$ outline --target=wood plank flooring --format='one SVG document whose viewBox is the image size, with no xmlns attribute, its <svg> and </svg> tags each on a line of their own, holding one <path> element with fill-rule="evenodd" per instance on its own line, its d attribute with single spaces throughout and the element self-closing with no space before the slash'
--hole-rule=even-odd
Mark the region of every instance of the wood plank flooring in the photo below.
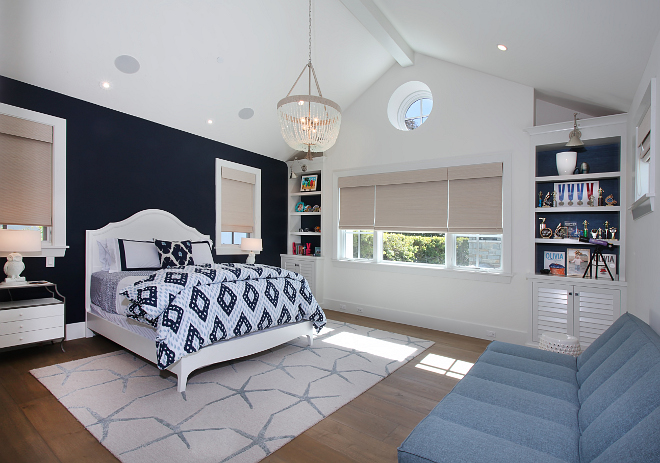
<svg viewBox="0 0 660 463">
<path fill-rule="evenodd" d="M 417 368 L 417 364 L 430 353 L 463 361 L 473 363 L 488 345 L 488 341 L 338 312 L 326 311 L 328 318 L 435 341 L 433 346 L 380 382 L 263 460 L 264 463 L 383 463 L 397 461 L 397 448 L 412 430 L 453 387 L 458 380 L 444 375 Z M 118 462 L 116 458 L 91 435 L 28 371 L 32 369 L 114 351 L 121 347 L 99 336 L 65 342 L 66 353 L 61 351 L 59 344 L 41 346 L 0 352 L 0 462 Z"/>
</svg>

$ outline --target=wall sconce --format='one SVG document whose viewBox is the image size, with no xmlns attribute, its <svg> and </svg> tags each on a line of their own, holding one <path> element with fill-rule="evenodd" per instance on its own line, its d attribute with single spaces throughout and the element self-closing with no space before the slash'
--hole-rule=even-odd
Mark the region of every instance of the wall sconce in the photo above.
<svg viewBox="0 0 660 463">
<path fill-rule="evenodd" d="M 577 128 L 577 120 L 576 118 L 578 113 L 574 113 L 574 128 L 569 134 L 569 142 L 565 145 L 568 147 L 580 147 L 585 145 L 581 140 L 581 135 L 582 135 L 581 131 Z"/>
</svg>

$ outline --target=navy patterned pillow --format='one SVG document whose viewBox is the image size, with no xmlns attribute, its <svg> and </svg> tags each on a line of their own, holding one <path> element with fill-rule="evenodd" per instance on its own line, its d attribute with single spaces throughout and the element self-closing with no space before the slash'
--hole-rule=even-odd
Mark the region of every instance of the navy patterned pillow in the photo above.
<svg viewBox="0 0 660 463">
<path fill-rule="evenodd" d="M 194 265 L 192 250 L 192 244 L 190 240 L 180 241 L 173 241 L 155 240 L 154 242 L 158 250 L 161 264 L 161 268 L 167 268 L 184 265 Z"/>
</svg>

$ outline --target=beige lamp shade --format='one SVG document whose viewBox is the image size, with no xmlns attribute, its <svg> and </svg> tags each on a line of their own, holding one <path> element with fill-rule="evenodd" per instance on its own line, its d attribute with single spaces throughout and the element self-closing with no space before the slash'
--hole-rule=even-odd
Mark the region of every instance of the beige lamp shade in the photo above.
<svg viewBox="0 0 660 463">
<path fill-rule="evenodd" d="M 263 249 L 262 244 L 262 239 L 252 238 L 242 238 L 241 243 L 241 250 L 248 251 L 260 251 Z"/>
<path fill-rule="evenodd" d="M 0 229 L 0 251 L 9 252 L 37 252 L 41 251 L 41 232 L 37 230 L 14 230 Z"/>
</svg>

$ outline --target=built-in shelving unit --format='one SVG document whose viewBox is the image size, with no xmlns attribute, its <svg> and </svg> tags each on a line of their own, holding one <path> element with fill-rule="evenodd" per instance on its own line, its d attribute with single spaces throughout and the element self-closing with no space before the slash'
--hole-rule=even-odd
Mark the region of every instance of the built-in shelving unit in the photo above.
<svg viewBox="0 0 660 463">
<path fill-rule="evenodd" d="M 626 294 L 625 271 L 625 253 L 626 197 L 626 152 L 627 114 L 582 120 L 578 123 L 585 146 L 576 149 L 565 147 L 573 126 L 572 122 L 530 128 L 532 164 L 532 191 L 529 202 L 533 218 L 529 233 L 534 249 L 529 276 L 532 295 L 531 342 L 536 343 L 540 334 L 544 332 L 563 333 L 579 337 L 583 350 L 625 310 Z M 573 277 L 545 274 L 545 252 L 564 253 L 564 266 L 570 266 L 567 249 L 585 249 L 591 256 L 596 248 L 594 244 L 582 242 L 575 236 L 541 238 L 541 218 L 545 219 L 545 226 L 553 231 L 569 222 L 577 224 L 577 229 L 583 232 L 586 220 L 589 239 L 596 232 L 598 238 L 607 241 L 611 246 L 602 249 L 603 254 L 615 255 L 616 261 L 615 282 L 602 273 L 595 279 L 595 272 L 584 278 L 579 275 Z M 561 198 L 566 205 L 551 207 L 539 207 L 539 192 L 543 199 L 559 185 L 582 182 L 594 186 L 594 197 L 599 198 L 595 182 L 603 191 L 603 200 L 610 194 L 617 203 L 613 205 L 588 206 L 586 193 L 580 198 L 585 204 L 578 206 L 577 187 L 572 200 L 574 205 L 568 206 L 568 194 Z M 558 175 L 555 154 L 562 151 L 577 151 L 577 168 L 586 162 L 589 166 L 588 174 Z M 604 228 L 615 229 L 614 237 L 604 232 Z"/>
</svg>

